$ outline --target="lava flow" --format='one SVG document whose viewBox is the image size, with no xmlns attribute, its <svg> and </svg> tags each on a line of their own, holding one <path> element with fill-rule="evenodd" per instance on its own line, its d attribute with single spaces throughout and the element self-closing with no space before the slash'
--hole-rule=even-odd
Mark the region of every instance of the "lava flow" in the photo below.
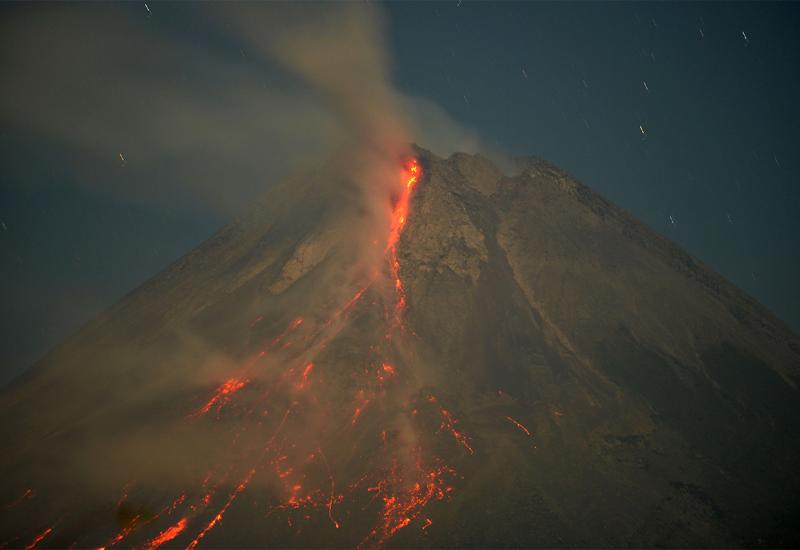
<svg viewBox="0 0 800 550">
<path fill-rule="evenodd" d="M 221 385 L 205 405 L 196 411 L 192 416 L 197 416 L 205 414 L 216 406 L 218 411 L 229 401 L 232 395 L 244 387 L 249 382 L 246 379 L 242 380 L 234 378 L 231 378 Z"/>
<path fill-rule="evenodd" d="M 391 272 L 397 296 L 395 311 L 396 322 L 401 323 L 400 317 L 406 305 L 405 289 L 399 274 L 400 266 L 397 254 L 397 244 L 407 221 L 411 195 L 422 174 L 422 170 L 416 159 L 412 159 L 405 167 L 403 177 L 405 185 L 403 190 L 393 209 L 386 249 L 388 253 Z"/>
<path fill-rule="evenodd" d="M 256 471 L 255 468 L 252 468 L 229 496 L 228 499 L 224 505 L 219 511 L 187 547 L 187 550 L 192 550 L 198 545 L 199 541 L 221 521 L 225 513 L 240 493 L 243 492 L 252 478 Z"/>
<path fill-rule="evenodd" d="M 32 550 L 41 542 L 53 531 L 52 527 L 46 529 L 35 537 L 34 540 L 25 547 L 25 550 Z"/>
<path fill-rule="evenodd" d="M 333 530 L 343 530 L 354 509 L 375 515 L 369 530 L 359 532 L 351 543 L 361 540 L 360 546 L 379 547 L 415 521 L 423 532 L 434 522 L 422 514 L 430 502 L 449 500 L 458 473 L 439 456 L 427 454 L 422 424 L 407 423 L 409 396 L 399 392 L 413 391 L 413 367 L 401 359 L 406 354 L 397 352 L 403 343 L 392 341 L 398 330 L 405 334 L 403 316 L 407 296 L 400 272 L 397 246 L 408 220 L 411 196 L 423 173 L 416 158 L 402 166 L 403 190 L 392 209 L 385 251 L 394 296 L 392 301 L 377 291 L 377 280 L 354 281 L 351 298 L 324 315 L 297 317 L 275 336 L 266 337 L 236 370 L 221 377 L 222 383 L 186 418 L 192 429 L 200 429 L 207 413 L 215 410 L 218 422 L 234 421 L 229 444 L 237 461 L 213 464 L 197 490 L 187 490 L 156 514 L 136 514 L 105 546 L 109 548 L 132 541 L 154 550 L 184 537 L 189 537 L 188 550 L 193 550 L 220 524 L 243 493 L 264 494 L 265 483 L 270 499 L 279 498 L 268 506 L 266 518 L 275 513 L 286 514 L 285 524 L 300 535 L 302 522 L 324 517 Z M 328 389 L 333 388 L 331 362 L 320 352 L 333 343 L 352 318 L 363 314 L 364 295 L 378 296 L 371 303 L 383 308 L 388 330 L 380 333 L 387 341 L 365 342 L 374 356 L 348 395 L 353 407 L 339 417 L 343 425 L 331 426 L 337 417 L 329 412 L 342 405 Z M 437 433 L 446 430 L 462 448 L 472 454 L 469 436 L 457 427 L 458 420 L 431 395 L 427 398 L 437 408 L 440 421 Z M 354 444 L 379 436 L 382 444 L 373 455 L 353 446 L 362 476 L 355 482 L 341 471 L 355 457 L 348 454 Z M 133 481 L 125 484 L 117 509 L 128 500 Z M 248 325 L 251 331 L 265 327 L 264 314 Z M 32 548 L 51 534 L 53 527 L 36 536 Z M 264 427 L 271 422 L 275 430 L 264 444 Z M 220 415 L 232 403 L 240 414 Z M 358 438 L 350 443 L 336 440 L 348 433 Z M 31 489 L 11 505 L 34 496 Z M 222 492 L 231 476 L 239 482 Z M 394 320 L 385 313 L 394 300 Z M 330 463 L 322 449 L 331 449 Z"/>
<path fill-rule="evenodd" d="M 153 539 L 147 543 L 148 550 L 155 550 L 164 544 L 174 539 L 184 531 L 188 522 L 187 518 L 182 518 L 175 524 L 166 529 L 160 533 Z"/>
</svg>

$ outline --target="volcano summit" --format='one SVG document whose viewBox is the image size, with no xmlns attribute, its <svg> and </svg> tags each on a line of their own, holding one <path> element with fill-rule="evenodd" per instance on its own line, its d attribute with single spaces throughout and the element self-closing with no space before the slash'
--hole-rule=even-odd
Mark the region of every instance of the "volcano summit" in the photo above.
<svg viewBox="0 0 800 550">
<path fill-rule="evenodd" d="M 486 158 L 457 153 L 445 160 L 417 147 L 412 158 L 397 162 L 398 191 L 383 205 L 384 224 L 374 224 L 346 170 L 335 164 L 277 185 L 248 213 L 132 293 L 56 349 L 2 394 L 2 436 L 9 450 L 2 457 L 0 541 L 11 547 L 448 547 L 795 546 L 800 544 L 800 407 L 800 339 L 766 309 L 685 252 L 553 166 L 536 159 L 520 159 L 518 174 L 508 177 Z"/>
</svg>

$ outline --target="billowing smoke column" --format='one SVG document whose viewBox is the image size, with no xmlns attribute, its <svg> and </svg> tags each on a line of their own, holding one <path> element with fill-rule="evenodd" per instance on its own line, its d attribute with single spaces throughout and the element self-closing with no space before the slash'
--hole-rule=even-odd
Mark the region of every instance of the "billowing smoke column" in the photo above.
<svg viewBox="0 0 800 550">
<path fill-rule="evenodd" d="M 265 12 L 263 6 L 243 5 L 233 12 L 232 27 L 246 42 L 266 59 L 277 63 L 311 87 L 334 112 L 347 137 L 333 153 L 347 173 L 360 187 L 363 204 L 367 214 L 356 234 L 365 236 L 362 257 L 373 264 L 381 261 L 382 254 L 371 245 L 375 235 L 384 235 L 392 222 L 391 202 L 403 193 L 404 179 L 398 177 L 398 166 L 410 156 L 410 119 L 403 111 L 404 99 L 393 88 L 390 81 L 388 56 L 382 40 L 383 26 L 380 10 L 368 4 L 342 3 L 343 4 L 317 6 L 305 4 L 300 8 Z"/>
</svg>

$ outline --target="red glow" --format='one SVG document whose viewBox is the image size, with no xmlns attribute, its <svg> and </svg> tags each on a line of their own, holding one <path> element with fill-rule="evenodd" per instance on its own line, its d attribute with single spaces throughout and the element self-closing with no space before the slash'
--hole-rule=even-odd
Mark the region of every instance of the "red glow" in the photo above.
<svg viewBox="0 0 800 550">
<path fill-rule="evenodd" d="M 509 421 L 515 425 L 521 430 L 529 437 L 532 435 L 530 431 L 523 425 L 514 419 L 509 416 L 504 417 Z"/>
<path fill-rule="evenodd" d="M 465 432 L 461 431 L 456 428 L 458 421 L 449 411 L 438 405 L 438 401 L 434 395 L 428 395 L 427 399 L 431 404 L 436 404 L 439 409 L 441 420 L 439 430 L 446 430 L 451 433 L 455 440 L 467 450 L 470 454 L 474 454 L 474 451 L 470 444 L 469 438 Z"/>
<path fill-rule="evenodd" d="M 452 434 L 456 441 L 460 444 L 471 454 L 475 453 L 470 444 L 468 436 L 463 432 L 455 428 L 457 421 L 447 409 L 439 409 L 442 416 L 442 422 L 439 429 L 447 429 Z"/>
<path fill-rule="evenodd" d="M 276 346 L 290 333 L 297 329 L 304 322 L 303 318 L 299 317 L 294 319 L 290 324 L 284 331 L 271 341 L 269 347 L 272 348 Z"/>
<path fill-rule="evenodd" d="M 131 533 L 140 525 L 141 515 L 137 514 L 131 519 L 109 543 L 109 548 L 114 546 L 123 540 Z"/>
<path fill-rule="evenodd" d="M 298 389 L 301 390 L 305 389 L 308 384 L 308 377 L 314 367 L 313 363 L 309 362 L 304 368 L 303 373 L 302 371 L 301 379 L 297 386 Z"/>
<path fill-rule="evenodd" d="M 239 484 L 230 495 L 224 506 L 220 510 L 214 517 L 189 545 L 186 550 L 191 550 L 195 548 L 201 539 L 219 523 L 228 509 L 237 497 L 246 487 L 255 473 L 255 467 L 248 472 L 248 473 L 244 479 Z"/>
<path fill-rule="evenodd" d="M 397 297 L 395 309 L 396 322 L 401 323 L 400 316 L 406 305 L 405 290 L 399 274 L 400 267 L 396 248 L 407 219 L 411 195 L 422 174 L 422 170 L 415 158 L 407 163 L 402 175 L 405 187 L 393 209 L 391 218 L 390 229 L 386 249 L 389 255 L 389 263 Z"/>
<path fill-rule="evenodd" d="M 340 529 L 340 525 L 338 521 L 334 519 L 333 514 L 333 505 L 336 498 L 335 487 L 335 481 L 326 457 L 321 448 L 320 447 L 319 452 L 322 457 L 329 475 L 330 483 L 331 484 L 330 495 L 327 506 L 328 512 L 328 516 L 330 520 L 336 529 Z"/>
<path fill-rule="evenodd" d="M 188 523 L 187 518 L 182 518 L 177 523 L 166 529 L 149 542 L 147 544 L 148 550 L 154 550 L 166 543 L 174 539 L 184 531 Z"/>
<path fill-rule="evenodd" d="M 216 407 L 218 411 L 230 400 L 231 396 L 244 387 L 249 381 L 245 379 L 241 380 L 235 378 L 231 378 L 218 387 L 215 393 L 206 404 L 195 412 L 192 416 L 199 416 L 208 413 L 212 408 Z"/>
<path fill-rule="evenodd" d="M 445 476 L 454 476 L 455 472 L 452 468 L 442 465 L 425 471 L 418 465 L 420 470 L 418 480 L 408 487 L 403 487 L 399 469 L 397 465 L 393 464 L 389 476 L 368 490 L 382 496 L 383 502 L 383 507 L 379 523 L 360 543 L 358 547 L 380 547 L 400 530 L 404 528 L 417 519 L 427 504 L 432 500 L 443 500 L 448 498 L 453 488 L 446 483 Z M 423 526 L 423 529 L 430 525 L 432 521 Z"/>
<path fill-rule="evenodd" d="M 356 406 L 354 411 L 351 417 L 351 425 L 355 425 L 358 419 L 370 401 L 365 395 L 364 389 L 359 391 L 356 397 Z"/>
<path fill-rule="evenodd" d="M 36 536 L 33 541 L 26 546 L 24 550 L 32 550 L 54 530 L 51 526 Z"/>
</svg>

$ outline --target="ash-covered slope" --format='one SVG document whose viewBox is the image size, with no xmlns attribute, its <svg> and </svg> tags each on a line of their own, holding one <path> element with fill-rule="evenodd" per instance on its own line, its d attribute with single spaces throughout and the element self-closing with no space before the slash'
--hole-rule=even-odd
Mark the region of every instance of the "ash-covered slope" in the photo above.
<svg viewBox="0 0 800 550">
<path fill-rule="evenodd" d="M 444 160 L 418 148 L 416 155 L 420 178 L 388 206 L 390 235 L 372 233 L 345 167 L 330 167 L 271 189 L 262 204 L 132 294 L 64 344 L 3 395 L 2 517 L 0 535 L 11 546 L 274 546 L 523 547 L 600 546 L 795 546 L 800 542 L 798 381 L 800 377 L 800 340 L 764 308 L 702 264 L 556 168 L 538 160 L 523 160 L 520 174 L 508 178 L 483 157 L 458 154 Z"/>
</svg>

